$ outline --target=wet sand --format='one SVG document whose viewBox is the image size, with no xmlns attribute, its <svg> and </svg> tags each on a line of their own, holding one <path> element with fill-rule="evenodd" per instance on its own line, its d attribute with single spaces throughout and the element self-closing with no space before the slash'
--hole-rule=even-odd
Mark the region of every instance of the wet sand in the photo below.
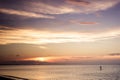
<svg viewBox="0 0 120 80">
<path fill-rule="evenodd" d="M 8 78 L 0 76 L 0 80 L 14 80 L 9 78 Z"/>
<path fill-rule="evenodd" d="M 5 75 L 0 75 L 0 80 L 29 80 L 29 79 L 17 77 L 13 76 Z"/>
</svg>

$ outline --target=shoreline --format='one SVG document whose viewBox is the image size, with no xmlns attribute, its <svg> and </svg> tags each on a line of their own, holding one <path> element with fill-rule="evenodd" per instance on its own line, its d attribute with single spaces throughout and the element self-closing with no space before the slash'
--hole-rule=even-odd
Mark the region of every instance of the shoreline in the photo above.
<svg viewBox="0 0 120 80">
<path fill-rule="evenodd" d="M 28 79 L 19 77 L 7 75 L 0 75 L 0 80 L 30 80 Z"/>
</svg>

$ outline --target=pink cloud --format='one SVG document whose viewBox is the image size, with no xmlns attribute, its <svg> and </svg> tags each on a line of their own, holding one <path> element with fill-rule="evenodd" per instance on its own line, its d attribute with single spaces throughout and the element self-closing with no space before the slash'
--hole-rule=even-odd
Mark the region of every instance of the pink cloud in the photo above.
<svg viewBox="0 0 120 80">
<path fill-rule="evenodd" d="M 37 14 L 39 13 L 25 11 L 12 9 L 0 8 L 0 13 L 3 13 L 12 15 L 16 15 L 30 18 L 49 18 L 53 19 L 54 17 L 53 16 L 49 16 L 44 14 L 45 15 L 41 14 Z"/>
<path fill-rule="evenodd" d="M 72 20 L 69 22 L 74 23 L 84 25 L 93 25 L 98 24 L 98 22 L 86 21 L 82 21 Z"/>
<path fill-rule="evenodd" d="M 86 13 L 84 14 L 93 13 L 99 11 L 106 10 L 114 6 L 120 2 L 120 0 L 66 0 L 66 3 L 72 7 L 79 13 Z"/>
</svg>

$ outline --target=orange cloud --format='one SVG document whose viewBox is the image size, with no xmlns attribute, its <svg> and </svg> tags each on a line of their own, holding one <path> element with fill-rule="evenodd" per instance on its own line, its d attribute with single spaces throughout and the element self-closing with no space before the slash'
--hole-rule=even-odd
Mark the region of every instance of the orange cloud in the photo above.
<svg viewBox="0 0 120 80">
<path fill-rule="evenodd" d="M 83 32 L 85 33 L 80 32 L 82 33 L 78 32 L 55 32 L 43 31 L 28 29 L 12 29 L 10 28 L 6 30 L 2 29 L 0 31 L 0 44 L 18 43 L 36 44 L 42 44 L 55 43 L 59 43 L 74 42 L 88 42 L 100 40 L 109 39 L 116 37 L 119 37 L 120 33 L 120 29 L 118 29 L 112 30 L 114 29 L 104 32 L 95 33 L 93 32 L 94 33 L 86 32 L 87 33 Z"/>
</svg>

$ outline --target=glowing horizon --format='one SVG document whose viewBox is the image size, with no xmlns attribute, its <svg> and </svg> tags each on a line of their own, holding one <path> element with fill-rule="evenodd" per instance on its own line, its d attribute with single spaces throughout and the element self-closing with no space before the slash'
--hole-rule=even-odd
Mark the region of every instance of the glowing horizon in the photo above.
<svg viewBox="0 0 120 80">
<path fill-rule="evenodd" d="M 120 58 L 119 56 L 120 52 L 120 17 L 119 19 L 120 13 L 120 0 L 81 0 L 50 0 L 39 0 L 35 1 L 31 0 L 27 1 L 21 0 L 17 0 L 7 1 L 1 0 L 0 3 L 0 17 L 1 15 L 0 22 L 0 61 L 22 60 L 26 59 L 30 59 L 37 60 L 43 62 L 63 62 L 68 60 L 70 63 L 70 61 L 77 62 L 83 59 L 87 61 L 92 60 L 96 61 L 101 59 L 106 60 L 112 60 L 111 62 Z M 108 54 L 112 54 L 111 56 Z"/>
<path fill-rule="evenodd" d="M 63 62 L 79 62 L 84 61 L 82 62 L 86 61 L 90 61 L 90 60 L 94 61 L 99 60 L 97 61 L 105 60 L 109 60 L 107 61 L 112 60 L 120 60 L 120 54 L 118 55 L 113 55 L 115 56 L 110 55 L 100 56 L 93 56 L 95 57 L 91 56 L 62 56 L 56 57 L 58 56 L 43 57 L 39 57 L 27 58 L 23 60 L 27 61 L 25 60 L 30 61 L 28 60 L 33 61 L 46 62 L 51 62 L 49 63 L 54 62 L 60 63 Z"/>
</svg>

